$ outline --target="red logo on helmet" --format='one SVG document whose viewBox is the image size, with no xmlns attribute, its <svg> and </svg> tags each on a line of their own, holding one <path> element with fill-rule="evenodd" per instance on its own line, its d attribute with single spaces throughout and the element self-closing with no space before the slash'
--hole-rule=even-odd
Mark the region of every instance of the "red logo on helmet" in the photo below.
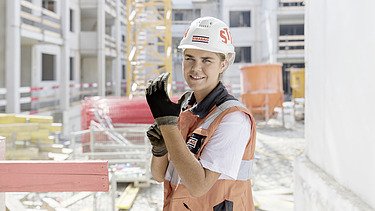
<svg viewBox="0 0 375 211">
<path fill-rule="evenodd" d="M 221 41 L 226 44 L 227 44 L 229 43 L 227 42 L 232 43 L 232 37 L 230 33 L 228 28 L 223 28 L 225 29 L 220 30 L 220 36 L 222 39 Z"/>
</svg>

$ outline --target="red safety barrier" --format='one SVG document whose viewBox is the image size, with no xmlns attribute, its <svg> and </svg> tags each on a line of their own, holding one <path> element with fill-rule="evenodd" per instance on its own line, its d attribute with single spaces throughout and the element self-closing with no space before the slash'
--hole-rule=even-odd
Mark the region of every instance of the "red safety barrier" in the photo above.
<svg viewBox="0 0 375 211">
<path fill-rule="evenodd" d="M 107 116 L 111 118 L 112 123 L 122 123 L 145 124 L 152 123 L 153 119 L 145 98 L 137 98 L 129 99 L 126 97 L 109 97 L 105 98 L 97 97 L 91 97 L 83 100 L 81 110 L 81 129 L 84 130 L 89 128 L 91 120 L 95 120 L 94 111 L 97 110 L 102 110 Z"/>
<path fill-rule="evenodd" d="M 90 97 L 83 100 L 81 104 L 81 129 L 84 130 L 89 128 L 91 120 L 95 120 L 94 109 L 101 109 L 105 114 L 111 118 L 113 124 L 119 123 L 140 124 L 152 124 L 154 120 L 153 119 L 151 112 L 146 101 L 145 97 L 137 97 L 130 99 L 126 97 L 108 97 L 104 98 L 100 97 Z M 179 97 L 172 97 L 172 101 L 177 101 Z"/>
</svg>

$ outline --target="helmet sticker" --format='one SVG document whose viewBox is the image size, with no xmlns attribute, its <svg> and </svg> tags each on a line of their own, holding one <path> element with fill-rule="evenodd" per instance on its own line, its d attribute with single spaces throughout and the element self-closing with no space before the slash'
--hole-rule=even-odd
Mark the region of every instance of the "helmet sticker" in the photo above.
<svg viewBox="0 0 375 211">
<path fill-rule="evenodd" d="M 198 42 L 205 43 L 209 43 L 209 37 L 205 36 L 203 36 L 193 35 L 192 40 L 192 42 Z"/>
<path fill-rule="evenodd" d="M 232 42 L 232 38 L 228 28 L 223 28 L 225 29 L 220 30 L 220 37 L 222 38 L 222 42 L 226 44 L 228 43 L 228 40 L 231 44 Z"/>
</svg>

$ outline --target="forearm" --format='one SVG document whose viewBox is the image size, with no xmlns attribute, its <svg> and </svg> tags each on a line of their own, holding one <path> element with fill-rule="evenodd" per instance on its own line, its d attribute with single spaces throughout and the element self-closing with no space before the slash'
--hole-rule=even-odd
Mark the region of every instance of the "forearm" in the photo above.
<svg viewBox="0 0 375 211">
<path fill-rule="evenodd" d="M 205 182 L 206 176 L 205 170 L 199 162 L 188 149 L 185 142 L 182 137 L 180 132 L 177 126 L 169 125 L 161 125 L 160 128 L 163 135 L 168 152 L 173 163 L 175 167 L 185 186 L 187 187 L 191 194 L 198 193 L 207 190 L 211 187 L 204 187 L 208 184 Z"/>
<path fill-rule="evenodd" d="M 163 182 L 164 180 L 165 175 L 167 167 L 168 167 L 168 154 L 165 155 L 161 157 L 158 157 L 152 156 L 151 165 L 151 172 L 154 179 L 159 182 Z"/>
</svg>

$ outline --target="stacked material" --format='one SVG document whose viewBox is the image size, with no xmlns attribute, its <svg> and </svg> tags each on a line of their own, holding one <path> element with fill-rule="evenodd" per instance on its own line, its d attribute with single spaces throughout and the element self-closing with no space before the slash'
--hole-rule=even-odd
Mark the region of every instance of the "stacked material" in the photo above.
<svg viewBox="0 0 375 211">
<path fill-rule="evenodd" d="M 71 152 L 71 150 L 63 147 L 64 146 L 58 143 L 58 136 L 61 132 L 62 128 L 62 123 L 53 123 L 53 118 L 50 116 L 24 115 L 5 114 L 0 114 L 0 136 L 6 137 L 6 160 L 25 160 L 46 159 L 63 160 L 67 158 Z"/>
</svg>

